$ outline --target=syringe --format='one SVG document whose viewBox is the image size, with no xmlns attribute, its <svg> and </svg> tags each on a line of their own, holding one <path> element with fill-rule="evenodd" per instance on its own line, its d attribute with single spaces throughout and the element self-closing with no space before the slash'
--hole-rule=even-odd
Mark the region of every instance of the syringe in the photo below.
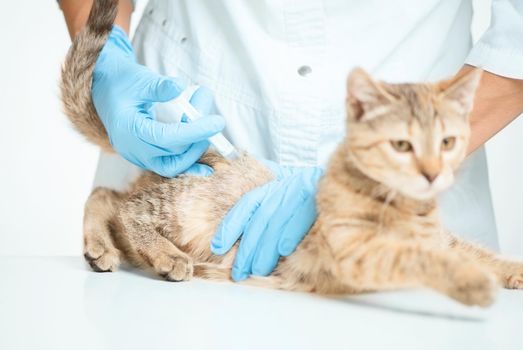
<svg viewBox="0 0 523 350">
<path fill-rule="evenodd" d="M 180 118 L 183 114 L 190 120 L 195 120 L 202 117 L 201 113 L 189 103 L 192 96 L 200 86 L 196 85 L 192 85 L 187 88 L 176 98 L 170 102 L 172 109 L 175 109 L 175 114 Z M 239 157 L 239 153 L 231 143 L 230 143 L 221 132 L 210 137 L 209 141 L 220 154 L 227 159 L 235 159 Z"/>
</svg>

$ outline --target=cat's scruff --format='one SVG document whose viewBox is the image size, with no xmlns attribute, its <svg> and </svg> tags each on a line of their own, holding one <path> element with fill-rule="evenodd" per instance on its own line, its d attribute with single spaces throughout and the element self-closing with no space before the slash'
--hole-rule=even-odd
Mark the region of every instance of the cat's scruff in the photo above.
<svg viewBox="0 0 523 350">
<path fill-rule="evenodd" d="M 486 306 L 493 301 L 498 284 L 508 288 L 523 288 L 523 264 L 506 260 L 489 251 L 458 239 L 442 228 L 437 215 L 435 196 L 453 183 L 454 173 L 465 156 L 470 132 L 468 118 L 481 74 L 479 69 L 444 82 L 421 84 L 390 84 L 374 80 L 361 69 L 355 69 L 348 78 L 347 97 L 347 135 L 332 156 L 318 189 L 317 200 L 318 219 L 292 256 L 281 258 L 275 271 L 269 277 L 253 277 L 246 282 L 282 289 L 334 294 L 423 286 L 436 290 L 466 304 Z M 114 271 L 123 259 L 148 269 L 170 281 L 187 280 L 194 276 L 228 281 L 236 249 L 223 256 L 212 255 L 209 242 L 225 214 L 243 194 L 274 179 L 270 171 L 246 153 L 236 160 L 229 161 L 210 151 L 199 161 L 214 167 L 214 175 L 207 177 L 179 176 L 170 180 L 146 171 L 125 193 L 103 188 L 95 189 L 86 203 L 84 221 L 84 255 L 95 271 Z M 116 12 L 116 0 L 95 0 L 86 28 L 76 37 L 63 67 L 61 89 L 65 112 L 78 130 L 92 142 L 110 152 L 111 147 L 105 130 L 97 115 L 91 99 L 92 72 L 98 55 L 111 29 Z"/>
</svg>

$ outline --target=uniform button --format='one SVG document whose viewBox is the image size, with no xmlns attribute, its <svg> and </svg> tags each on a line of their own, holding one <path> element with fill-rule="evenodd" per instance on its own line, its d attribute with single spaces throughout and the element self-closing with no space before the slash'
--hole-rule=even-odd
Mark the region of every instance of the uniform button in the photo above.
<svg viewBox="0 0 523 350">
<path fill-rule="evenodd" d="M 167 20 L 163 20 L 162 25 L 163 26 L 165 26 L 167 24 Z"/>
<path fill-rule="evenodd" d="M 305 65 L 300 67 L 299 67 L 297 71 L 300 76 L 304 77 L 312 73 L 312 70 L 310 66 Z"/>
<path fill-rule="evenodd" d="M 151 15 L 153 14 L 153 9 L 149 10 L 148 14 Z"/>
<path fill-rule="evenodd" d="M 183 37 L 180 39 L 180 43 L 184 44 L 187 40 L 187 37 Z"/>
</svg>

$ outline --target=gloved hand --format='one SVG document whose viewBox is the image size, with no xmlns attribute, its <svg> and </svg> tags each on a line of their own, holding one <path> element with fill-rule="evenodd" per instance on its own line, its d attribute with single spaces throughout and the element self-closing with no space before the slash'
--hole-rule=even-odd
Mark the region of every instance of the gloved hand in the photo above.
<svg viewBox="0 0 523 350">
<path fill-rule="evenodd" d="M 211 251 L 218 255 L 224 254 L 231 249 L 238 239 L 242 236 L 236 256 L 232 271 L 232 278 L 236 281 L 244 280 L 250 275 L 268 275 L 274 270 L 280 257 L 290 255 L 296 248 L 313 224 L 317 216 L 315 201 L 318 181 L 323 172 L 320 168 L 300 168 L 280 167 L 276 163 L 265 161 L 264 163 L 276 174 L 276 180 L 253 190 L 243 196 L 229 212 L 223 220 L 211 243 Z"/>
<path fill-rule="evenodd" d="M 137 63 L 133 49 L 124 31 L 115 25 L 97 60 L 93 73 L 92 96 L 95 107 L 107 131 L 111 144 L 116 151 L 126 159 L 139 167 L 153 171 L 162 176 L 171 177 L 188 170 L 193 173 L 205 175 L 213 171 L 209 167 L 195 163 L 209 146 L 207 138 L 221 131 L 224 127 L 224 119 L 217 115 L 207 115 L 212 104 L 212 96 L 208 90 L 200 88 L 193 96 L 190 102 L 205 116 L 195 121 L 167 124 L 156 121 L 152 108 L 156 102 L 166 102 L 178 96 L 185 88 L 180 80 L 156 74 L 144 66 Z"/>
</svg>

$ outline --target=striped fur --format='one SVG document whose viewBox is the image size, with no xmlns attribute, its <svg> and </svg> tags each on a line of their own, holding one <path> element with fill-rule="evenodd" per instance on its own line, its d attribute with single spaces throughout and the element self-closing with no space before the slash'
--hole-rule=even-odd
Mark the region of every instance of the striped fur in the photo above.
<svg viewBox="0 0 523 350">
<path fill-rule="evenodd" d="M 523 288 L 523 264 L 506 260 L 485 249 L 460 240 L 441 227 L 434 198 L 453 182 L 453 175 L 464 157 L 469 135 L 468 116 L 481 72 L 477 71 L 444 82 L 429 84 L 389 84 L 376 81 L 357 68 L 349 77 L 347 101 L 347 135 L 331 158 L 324 177 L 320 181 L 317 197 L 318 219 L 291 257 L 281 258 L 275 271 L 269 277 L 253 277 L 245 283 L 274 288 L 329 294 L 339 294 L 413 287 L 431 288 L 466 304 L 486 306 L 493 302 L 498 283 L 508 288 Z M 84 219 L 84 256 L 95 271 L 115 271 L 123 259 L 171 281 L 189 280 L 194 276 L 207 279 L 228 281 L 238 244 L 224 256 L 213 255 L 210 250 L 210 242 L 223 217 L 243 194 L 272 180 L 272 173 L 246 153 L 233 162 L 212 153 L 206 153 L 200 161 L 213 167 L 214 175 L 207 177 L 179 176 L 170 180 L 145 171 L 126 193 L 103 188 L 95 189 L 86 203 Z M 62 97 L 67 115 L 78 130 L 90 141 L 106 150 L 111 150 L 107 135 L 96 113 L 90 94 L 92 70 L 115 16 L 116 1 L 97 0 L 94 5 L 86 28 L 76 39 L 66 59 L 62 73 Z M 413 144 L 413 151 L 402 152 L 394 148 L 399 138 Z M 450 135 L 456 139 L 452 149 L 445 150 L 441 141 Z"/>
</svg>

